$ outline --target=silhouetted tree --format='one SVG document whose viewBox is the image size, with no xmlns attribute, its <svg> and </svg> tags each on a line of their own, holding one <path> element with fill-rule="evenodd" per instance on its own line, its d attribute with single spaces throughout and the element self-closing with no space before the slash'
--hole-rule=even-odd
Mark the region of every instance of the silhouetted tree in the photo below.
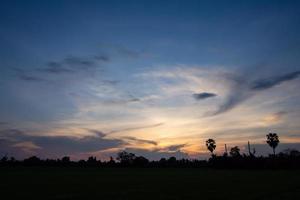
<svg viewBox="0 0 300 200">
<path fill-rule="evenodd" d="M 107 162 L 108 166 L 115 166 L 115 162 L 116 163 L 113 157 L 110 156 L 110 160 Z"/>
<path fill-rule="evenodd" d="M 298 150 L 294 149 L 289 149 L 289 156 L 294 157 L 300 157 L 300 152 Z"/>
<path fill-rule="evenodd" d="M 203 167 L 222 168 L 237 169 L 241 168 L 254 169 L 300 169 L 300 151 L 293 149 L 288 149 L 279 153 L 273 158 L 265 157 L 261 156 L 257 157 L 252 157 L 245 154 L 241 155 L 240 150 L 237 146 L 231 148 L 230 153 L 231 157 L 213 155 L 213 158 L 208 160 L 197 160 L 183 159 L 177 160 L 175 156 L 168 159 L 163 158 L 158 161 L 150 161 L 142 156 L 136 156 L 132 153 L 124 152 L 120 152 L 118 159 L 121 162 L 115 162 L 111 156 L 111 160 L 102 163 L 101 160 L 96 160 L 96 157 L 90 157 L 86 160 L 74 161 L 70 161 L 70 157 L 65 157 L 61 159 L 50 159 L 42 160 L 35 156 L 20 161 L 13 158 L 7 158 L 7 156 L 0 160 L 0 167 L 21 166 L 31 167 L 34 166 L 41 166 L 46 167 L 50 166 L 61 167 L 72 167 L 76 166 L 83 167 L 119 167 L 117 166 L 126 167 L 196 167 Z"/>
<path fill-rule="evenodd" d="M 87 161 L 89 163 L 96 163 L 97 161 L 96 157 L 90 156 Z"/>
<path fill-rule="evenodd" d="M 237 146 L 233 147 L 232 147 L 230 151 L 230 155 L 233 157 L 237 157 L 241 156 L 240 152 L 240 148 Z"/>
<path fill-rule="evenodd" d="M 11 162 L 15 162 L 17 160 L 13 157 L 12 158 L 11 156 L 9 161 Z"/>
<path fill-rule="evenodd" d="M 296 157 L 300 157 L 300 152 L 298 150 L 294 149 L 285 149 L 284 151 L 280 153 L 281 155 L 288 156 L 292 158 Z"/>
<path fill-rule="evenodd" d="M 158 161 L 158 165 L 164 167 L 167 165 L 167 159 L 166 158 L 162 158 Z"/>
<path fill-rule="evenodd" d="M 78 165 L 82 167 L 86 166 L 86 161 L 82 159 L 78 161 Z"/>
<path fill-rule="evenodd" d="M 97 158 L 92 156 L 90 156 L 87 161 L 87 164 L 90 166 L 96 166 L 98 163 Z M 99 163 L 100 165 L 100 160 Z"/>
<path fill-rule="evenodd" d="M 135 158 L 136 158 L 135 154 L 126 152 L 127 151 L 121 151 L 123 152 L 119 152 L 117 158 L 117 160 L 121 162 L 123 164 L 132 164 Z"/>
<path fill-rule="evenodd" d="M 135 157 L 134 161 L 134 165 L 139 166 L 146 166 L 149 162 L 149 160 L 142 156 L 138 156 L 136 157 Z"/>
<path fill-rule="evenodd" d="M 6 162 L 8 161 L 8 156 L 6 155 L 2 157 L 0 161 L 1 162 L 5 163 Z"/>
<path fill-rule="evenodd" d="M 176 159 L 177 161 L 176 157 L 172 156 L 173 157 L 170 157 L 167 161 L 172 164 L 176 163 Z"/>
<path fill-rule="evenodd" d="M 279 135 L 278 137 L 277 133 L 268 133 L 270 134 L 266 135 L 267 139 L 267 141 L 266 141 L 269 146 L 273 149 L 273 154 L 275 157 L 275 148 L 278 146 L 279 142 Z"/>
<path fill-rule="evenodd" d="M 70 157 L 68 156 L 64 156 L 61 161 L 62 161 L 63 164 L 67 164 L 70 163 Z"/>
<path fill-rule="evenodd" d="M 206 142 L 207 149 L 211 152 L 212 156 L 213 155 L 213 151 L 214 151 L 216 147 L 216 143 L 215 140 L 211 139 L 208 139 Z"/>
<path fill-rule="evenodd" d="M 33 157 L 30 157 L 26 159 L 24 159 L 24 163 L 30 165 L 40 165 L 41 163 L 41 159 L 35 156 L 31 156 Z"/>
</svg>

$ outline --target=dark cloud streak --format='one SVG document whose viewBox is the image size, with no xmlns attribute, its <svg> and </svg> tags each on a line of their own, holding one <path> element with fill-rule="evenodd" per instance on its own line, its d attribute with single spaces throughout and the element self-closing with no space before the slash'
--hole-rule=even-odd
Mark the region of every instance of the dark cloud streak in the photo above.
<svg viewBox="0 0 300 200">
<path fill-rule="evenodd" d="M 197 100 L 201 100 L 217 96 L 217 94 L 213 93 L 204 92 L 202 93 L 197 93 L 193 94 L 193 97 Z"/>
<path fill-rule="evenodd" d="M 126 137 L 121 138 L 123 139 L 139 143 L 143 143 L 155 145 L 155 147 L 158 143 L 155 141 L 151 140 L 139 139 L 135 137 L 128 136 Z"/>
<path fill-rule="evenodd" d="M 40 82 L 45 80 L 43 79 L 38 77 L 27 75 L 26 75 L 22 74 L 24 75 L 19 75 L 19 79 L 24 80 L 22 81 L 36 82 Z"/>
<path fill-rule="evenodd" d="M 101 62 L 107 62 L 110 60 L 109 57 L 102 55 L 98 55 L 91 57 L 87 57 L 69 56 L 59 61 L 52 61 L 48 62 L 45 68 L 37 69 L 40 71 L 46 72 L 54 74 L 71 73 L 73 73 L 79 70 L 85 70 L 87 69 L 99 67 L 99 64 L 101 64 Z"/>
<path fill-rule="evenodd" d="M 171 145 L 165 148 L 164 150 L 166 150 L 170 152 L 176 152 L 182 150 L 180 149 L 186 146 L 186 144 L 178 144 L 176 145 Z"/>
<path fill-rule="evenodd" d="M 288 81 L 292 80 L 296 78 L 300 75 L 300 71 L 296 71 L 294 72 L 290 72 L 292 73 L 285 74 L 281 76 L 275 76 L 267 79 L 263 79 L 257 80 L 252 84 L 251 85 L 251 90 L 261 90 L 268 89 L 275 86 L 280 84 L 286 81 Z"/>
</svg>

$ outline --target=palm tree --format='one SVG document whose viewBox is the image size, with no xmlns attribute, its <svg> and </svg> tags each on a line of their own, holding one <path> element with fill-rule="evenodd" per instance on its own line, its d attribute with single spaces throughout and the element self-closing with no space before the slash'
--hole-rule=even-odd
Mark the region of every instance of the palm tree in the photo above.
<svg viewBox="0 0 300 200">
<path fill-rule="evenodd" d="M 215 140 L 211 139 L 208 139 L 206 142 L 207 149 L 211 152 L 212 156 L 213 155 L 213 151 L 214 151 L 216 147 L 216 143 Z"/>
<path fill-rule="evenodd" d="M 230 155 L 233 157 L 237 157 L 241 156 L 240 152 L 240 148 L 237 146 L 233 147 L 232 147 L 230 151 Z"/>
<path fill-rule="evenodd" d="M 268 133 L 270 134 L 266 135 L 267 139 L 267 141 L 266 141 L 269 146 L 273 149 L 273 154 L 275 157 L 275 149 L 278 145 L 280 141 L 279 140 L 279 135 L 278 137 L 277 133 Z"/>
</svg>

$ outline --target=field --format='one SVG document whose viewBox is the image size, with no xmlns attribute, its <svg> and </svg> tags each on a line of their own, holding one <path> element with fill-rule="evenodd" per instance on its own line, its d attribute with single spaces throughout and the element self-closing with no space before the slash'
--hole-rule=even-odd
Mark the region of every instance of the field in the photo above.
<svg viewBox="0 0 300 200">
<path fill-rule="evenodd" d="M 300 171 L 276 170 L 255 170 L 251 171 L 243 170 L 220 170 L 198 169 L 104 169 L 87 168 L 85 169 L 75 168 L 0 168 L 0 181 L 1 199 L 85 199 L 97 199 L 112 200 L 137 199 L 141 200 L 148 199 L 162 199 L 166 200 L 177 199 L 219 199 L 240 200 L 255 199 L 259 200 L 268 199 L 277 200 L 300 199 Z"/>
</svg>

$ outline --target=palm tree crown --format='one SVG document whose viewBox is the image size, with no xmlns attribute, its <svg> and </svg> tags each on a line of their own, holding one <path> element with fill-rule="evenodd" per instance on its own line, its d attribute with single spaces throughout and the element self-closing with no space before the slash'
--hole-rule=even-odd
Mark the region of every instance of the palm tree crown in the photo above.
<svg viewBox="0 0 300 200">
<path fill-rule="evenodd" d="M 214 151 L 216 147 L 216 143 L 215 140 L 211 139 L 208 139 L 206 142 L 207 149 L 212 153 L 214 152 L 212 151 Z"/>
</svg>

